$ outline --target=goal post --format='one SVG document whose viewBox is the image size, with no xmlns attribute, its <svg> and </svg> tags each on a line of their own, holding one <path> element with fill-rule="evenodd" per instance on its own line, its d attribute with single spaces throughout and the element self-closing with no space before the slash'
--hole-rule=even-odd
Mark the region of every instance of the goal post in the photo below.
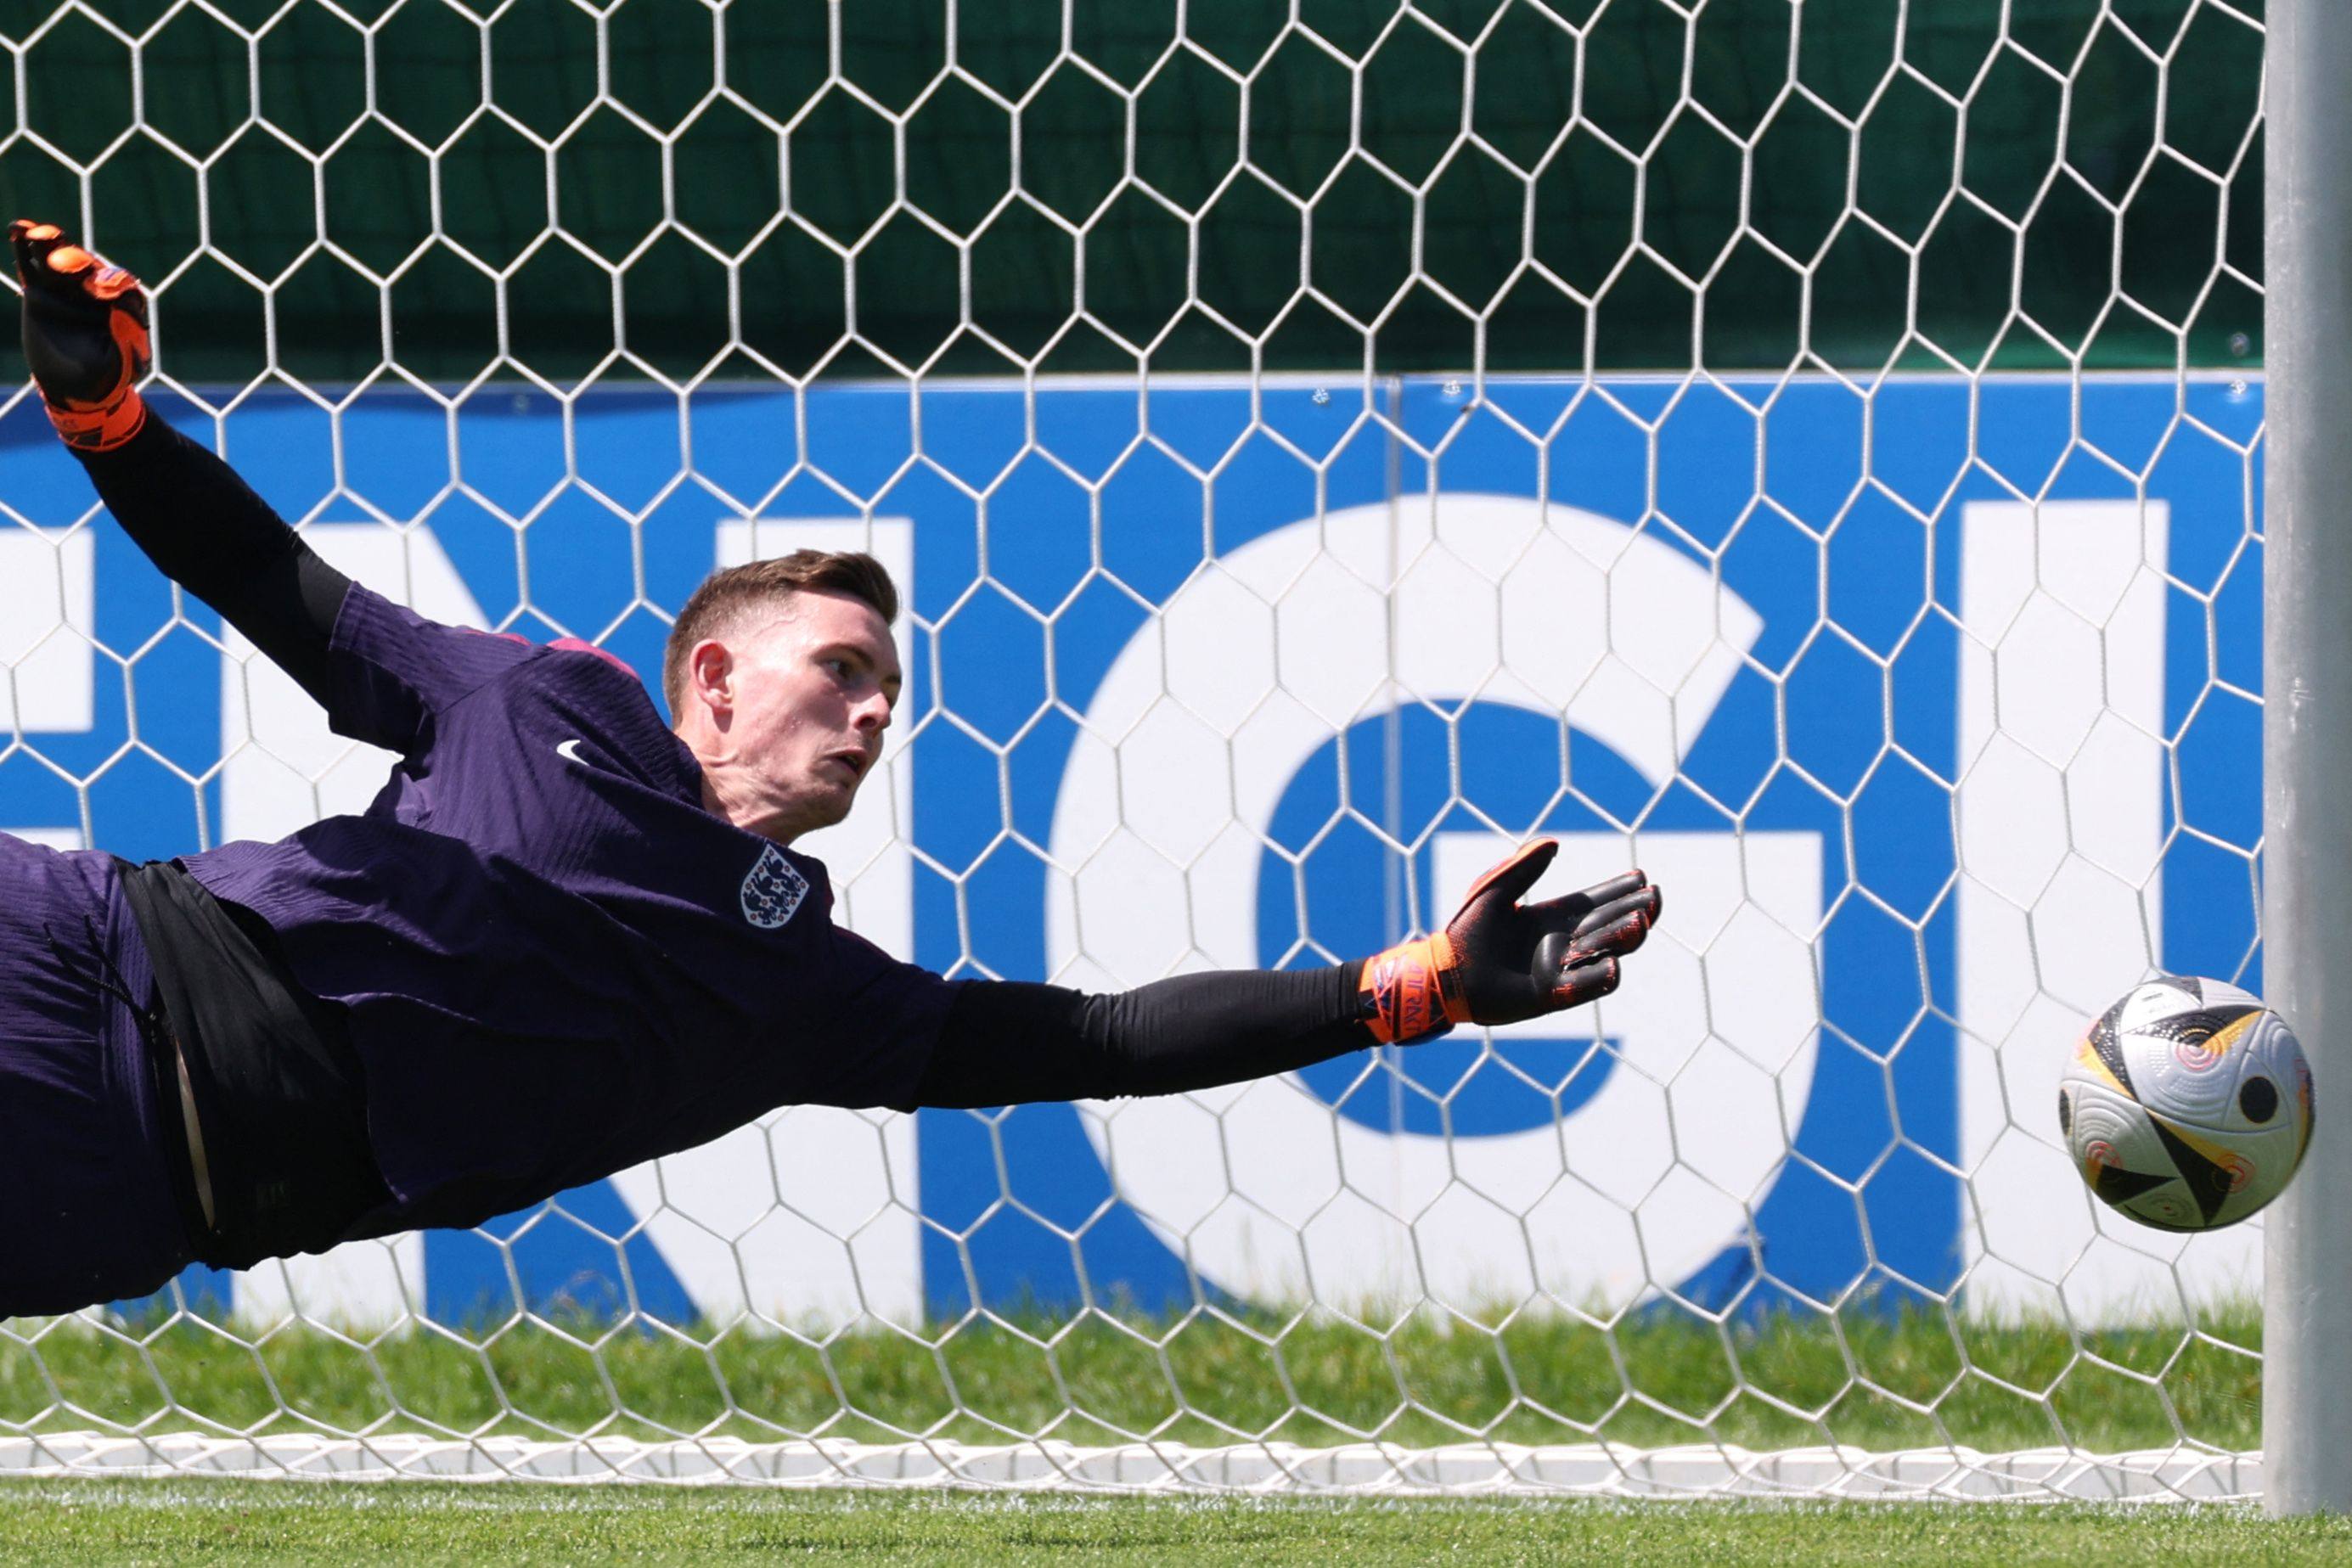
<svg viewBox="0 0 2352 1568">
<path fill-rule="evenodd" d="M 2336 1445 L 2262 1443 L 2256 1392 L 2326 1422 L 2325 1319 L 2261 1320 L 2263 1253 L 2327 1270 L 2328 1134 L 2279 1219 L 2177 1238 L 2100 1207 L 2068 1165 L 2054 1113 L 2059 1069 L 2085 1019 L 2153 971 L 2207 973 L 2270 990 L 2328 1069 L 2326 853 L 2259 874 L 2264 638 L 2324 638 L 2341 530 L 2292 528 L 2348 485 L 2326 378 L 2291 381 L 2264 594 L 2263 7 L 2254 0 L 26 0 L 1 15 L 0 215 L 55 216 L 154 287 L 158 411 L 221 451 L 338 567 L 441 621 L 595 643 L 645 673 L 705 572 L 805 545 L 873 549 L 903 584 L 907 700 L 856 814 L 817 840 L 845 925 L 940 973 L 1115 989 L 1205 967 L 1305 967 L 1369 953 L 1439 921 L 1483 867 L 1537 832 L 1562 841 L 1549 894 L 1640 862 L 1669 889 L 1666 921 L 1602 1007 L 1192 1096 L 908 1115 L 798 1107 L 475 1228 L 373 1239 L 56 1320 L 0 1322 L 0 1469 L 1553 1495 L 2246 1499 Z M 144 858 L 365 808 L 387 758 L 334 737 L 295 685 L 140 559 L 16 382 L 0 409 L 0 831 Z M 2271 267 L 2305 302 L 2289 372 L 2335 335 L 2343 262 L 2295 230 L 2334 203 L 2304 120 L 2273 142 Z M 2271 729 L 2272 848 L 2343 829 L 2336 777 Z M 2276 0 L 2301 83 L 2342 62 L 2333 0 Z"/>
<path fill-rule="evenodd" d="M 2313 1062 L 2323 1119 L 2336 1115 L 2352 1065 L 2343 1033 L 2352 1027 L 2352 971 L 2345 963 L 2352 922 L 2352 619 L 2343 615 L 2335 591 L 2352 580 L 2352 532 L 2342 506 L 2352 482 L 2352 379 L 2343 374 L 2343 347 L 2352 337 L 2352 117 L 2341 88 L 2352 68 L 2352 11 L 2317 0 L 2274 0 L 2268 14 L 2266 305 L 2271 321 L 2265 521 L 2265 786 L 2263 929 L 2269 999 L 2300 1031 Z M 2263 1440 L 2266 1505 L 2276 1513 L 2352 1511 L 2352 1239 L 2336 1199 L 2352 1188 L 2352 1141 L 2323 1121 L 2297 1178 L 2274 1207 L 2267 1232 Z"/>
</svg>

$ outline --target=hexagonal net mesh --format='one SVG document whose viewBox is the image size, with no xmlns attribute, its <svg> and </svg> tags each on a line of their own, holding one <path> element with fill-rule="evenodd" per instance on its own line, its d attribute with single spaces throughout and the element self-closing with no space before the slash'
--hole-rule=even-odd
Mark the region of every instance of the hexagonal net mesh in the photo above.
<svg viewBox="0 0 2352 1568">
<path fill-rule="evenodd" d="M 0 1327 L 0 1466 L 1027 1486 L 2219 1498 L 2257 1489 L 2258 1225 L 2188 1239 L 2138 1228 L 2093 1203 L 2059 1147 L 2053 1085 L 2083 1019 L 2158 967 L 2258 982 L 2261 0 L 1976 0 L 1836 7 L 1780 0 L 1465 0 L 764 6 L 717 0 L 14 0 L 0 30 L 14 72 L 0 188 L 152 282 L 158 410 L 221 450 L 336 563 L 439 619 L 596 642 L 650 672 L 673 612 L 712 565 L 811 544 L 874 549 L 908 586 L 904 704 L 886 783 L 821 841 L 849 925 L 940 972 L 1115 989 L 1190 968 L 1323 965 L 1427 928 L 1509 843 L 1559 836 L 1562 887 L 1637 862 L 1672 890 L 1666 920 L 1615 997 L 1580 1012 L 1170 1100 L 898 1115 L 800 1107 L 471 1232 L 398 1236 L 226 1276 L 194 1269 L 156 1299 Z M 136 858 L 290 830 L 368 800 L 387 758 L 333 738 L 297 689 L 143 562 L 55 450 L 27 386 L 0 416 L 10 747 L 0 760 L 0 827 Z"/>
</svg>

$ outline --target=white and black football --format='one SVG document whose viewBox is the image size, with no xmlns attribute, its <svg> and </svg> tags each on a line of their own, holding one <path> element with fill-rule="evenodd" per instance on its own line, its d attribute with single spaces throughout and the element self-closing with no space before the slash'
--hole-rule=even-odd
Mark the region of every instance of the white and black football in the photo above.
<svg viewBox="0 0 2352 1568">
<path fill-rule="evenodd" d="M 2171 1231 L 2199 1231 L 2232 1224 L 2261 1209 L 2282 1191 L 2299 1164 L 2314 1127 L 2313 1081 L 2302 1047 L 2288 1025 L 2254 996 L 2227 982 L 2189 977 L 2161 977 L 2137 987 L 2089 1026 L 2062 1076 L 2059 1110 L 2061 1130 L 2078 1169 L 2096 1197 L 2135 1220 Z"/>
</svg>

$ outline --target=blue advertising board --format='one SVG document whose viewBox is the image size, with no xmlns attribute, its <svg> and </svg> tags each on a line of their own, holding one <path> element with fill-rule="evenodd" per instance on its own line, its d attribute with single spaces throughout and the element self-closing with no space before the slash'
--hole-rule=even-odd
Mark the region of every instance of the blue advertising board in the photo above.
<svg viewBox="0 0 2352 1568">
<path fill-rule="evenodd" d="M 2045 1262 L 2102 1230 L 2089 1208 L 2052 1218 L 2045 1183 L 2063 1166 L 2029 1084 L 2054 1079 L 2064 1020 L 2154 966 L 2258 981 L 2252 850 L 2259 834 L 2260 383 L 2122 378 L 1674 382 L 1430 380 L 1384 383 L 972 384 L 582 392 L 568 406 L 536 392 L 366 392 L 338 410 L 275 392 L 246 398 L 223 423 L 228 455 L 262 494 L 421 608 L 537 637 L 589 636 L 656 678 L 667 621 L 714 563 L 809 542 L 873 544 L 912 579 L 895 772 L 851 866 L 814 845 L 908 957 L 941 972 L 1118 987 L 1208 965 L 1302 966 L 1365 954 L 1437 920 L 1486 859 L 1529 833 L 1561 836 L 1565 876 L 1642 861 L 1673 889 L 1666 928 L 1610 1005 L 1503 1032 L 1342 1060 L 1190 1105 L 1059 1106 L 827 1123 L 869 1152 L 835 1209 L 799 1206 L 785 1177 L 751 1207 L 719 1166 L 705 1184 L 729 1218 L 693 1214 L 692 1178 L 622 1177 L 479 1232 L 414 1239 L 394 1282 L 325 1292 L 355 1312 L 380 1288 L 443 1321 L 560 1302 L 688 1320 L 740 1312 L 950 1315 L 1020 1302 L 1433 1299 L 1834 1301 L 1858 1289 L 2092 1289 Z M 0 760 L 0 827 L 148 858 L 240 831 L 282 831 L 348 798 L 304 780 L 382 761 L 312 750 L 272 789 L 251 772 L 270 705 L 203 605 L 183 604 L 92 503 L 86 482 L 23 405 L 0 423 L 10 512 L 19 745 Z M 194 1278 L 237 1311 L 303 1301 L 302 1286 Z M 791 1116 L 724 1171 L 790 1166 Z"/>
</svg>

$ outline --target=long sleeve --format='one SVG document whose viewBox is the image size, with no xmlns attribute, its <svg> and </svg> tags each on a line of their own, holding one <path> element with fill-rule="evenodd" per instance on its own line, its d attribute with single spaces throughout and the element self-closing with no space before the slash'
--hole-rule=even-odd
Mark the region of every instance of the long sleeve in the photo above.
<svg viewBox="0 0 2352 1568">
<path fill-rule="evenodd" d="M 1119 993 L 1098 995 L 1027 982 L 973 982 L 962 987 L 909 1106 L 974 1107 L 1083 1098 L 1164 1094 L 1262 1077 L 1302 1067 L 1374 1043 L 1361 1021 L 1358 989 L 1360 963 L 1305 971 L 1223 971 L 1181 976 Z"/>
<path fill-rule="evenodd" d="M 104 453 L 78 454 L 101 498 L 121 527 L 165 575 L 213 608 L 324 706 L 329 702 L 331 638 L 351 581 L 316 555 L 226 464 L 151 413 L 140 434 L 122 446 Z"/>
</svg>

